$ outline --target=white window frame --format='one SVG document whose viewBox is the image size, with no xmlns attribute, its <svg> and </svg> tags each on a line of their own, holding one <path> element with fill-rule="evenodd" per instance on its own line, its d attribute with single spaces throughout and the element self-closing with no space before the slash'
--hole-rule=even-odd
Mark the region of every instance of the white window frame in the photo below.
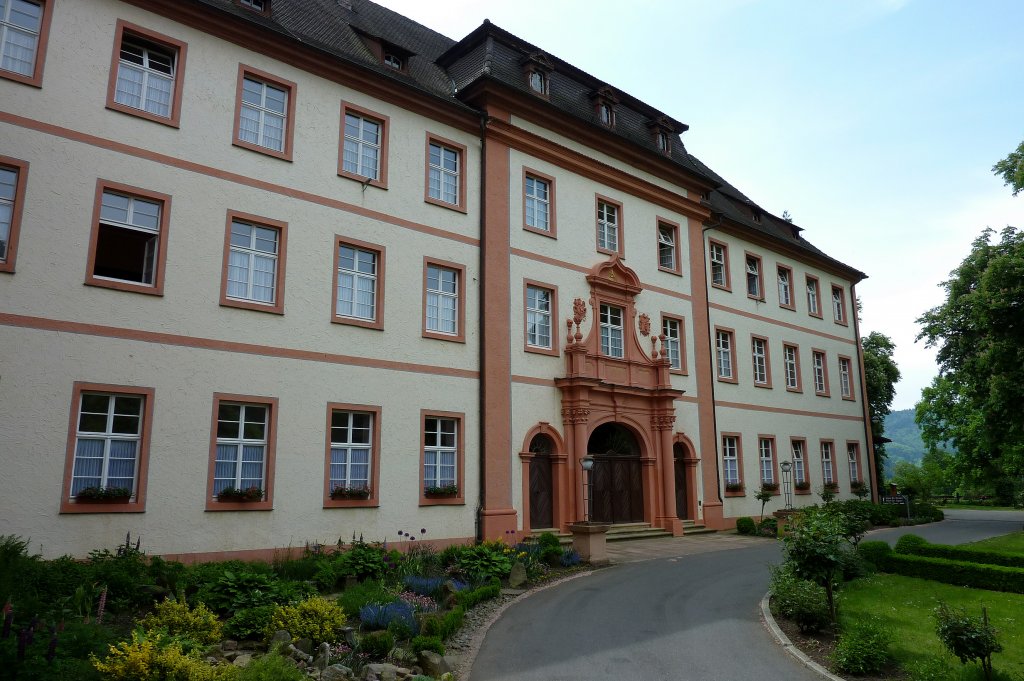
<svg viewBox="0 0 1024 681">
<path fill-rule="evenodd" d="M 340 317 L 365 321 L 377 321 L 377 292 L 380 262 L 380 254 L 376 251 L 359 247 L 342 242 L 338 245 L 338 279 L 335 302 L 335 314 Z M 344 267 L 342 252 L 346 250 L 352 252 L 352 267 Z M 360 269 L 365 261 L 361 261 L 361 257 L 371 257 L 371 271 Z M 356 299 L 361 295 L 369 295 L 369 302 L 360 302 Z M 360 307 L 370 307 L 369 314 L 359 314 Z M 345 305 L 348 309 L 343 312 Z"/>
<path fill-rule="evenodd" d="M 118 71 L 115 86 L 114 101 L 119 104 L 165 118 L 171 118 L 173 112 L 178 59 L 178 50 L 154 44 L 143 38 L 138 38 L 131 34 L 125 33 L 122 38 L 119 53 Z M 126 89 L 122 87 L 123 83 L 137 84 L 125 77 L 126 71 L 141 74 L 141 91 L 138 95 L 138 104 L 126 99 L 129 95 Z M 136 56 L 142 60 L 141 64 L 124 58 L 128 46 L 141 52 Z M 160 65 L 159 60 L 153 60 L 154 55 L 167 58 L 169 71 L 162 71 L 153 64 Z M 153 92 L 166 96 L 166 101 L 162 102 L 149 97 Z M 158 83 L 165 83 L 166 90 L 159 90 Z"/>
<path fill-rule="evenodd" d="M 36 61 L 39 55 L 39 47 L 43 21 L 46 8 L 43 3 L 21 0 L 21 4 L 31 5 L 38 9 L 38 22 L 34 30 L 23 26 L 17 25 L 9 19 L 15 3 L 19 0 L 8 0 L 3 13 L 0 17 L 0 69 L 23 76 L 32 77 L 36 68 Z M 31 40 L 32 46 L 30 50 L 32 56 L 28 60 L 28 71 L 23 71 L 15 68 L 11 68 L 8 62 L 8 51 L 14 48 L 26 49 L 21 45 L 15 45 L 11 38 L 12 34 Z"/>
<path fill-rule="evenodd" d="M 600 333 L 601 351 L 603 355 L 615 358 L 623 358 L 625 354 L 624 323 L 625 312 L 623 308 L 605 303 L 601 303 L 599 308 L 600 312 Z"/>
<path fill-rule="evenodd" d="M 859 446 L 854 443 L 847 443 L 847 449 L 849 465 L 850 479 L 851 483 L 855 482 L 860 480 L 859 463 Z"/>
<path fill-rule="evenodd" d="M 825 354 L 816 351 L 812 353 L 815 388 L 815 393 L 826 393 L 825 368 Z"/>
<path fill-rule="evenodd" d="M 839 372 L 841 393 L 842 397 L 848 398 L 852 397 L 851 367 L 851 363 L 849 359 L 840 357 L 839 360 Z"/>
<path fill-rule="evenodd" d="M 792 449 L 793 475 L 794 483 L 807 482 L 806 474 L 804 450 L 804 440 L 794 440 L 791 445 Z"/>
<path fill-rule="evenodd" d="M 404 60 L 396 54 L 392 52 L 386 52 L 383 57 L 383 64 L 393 69 L 400 71 L 404 69 Z"/>
<path fill-rule="evenodd" d="M 526 341 L 529 346 L 545 349 L 552 349 L 552 326 L 553 290 L 528 283 L 526 299 Z"/>
<path fill-rule="evenodd" d="M 278 296 L 278 278 L 282 237 L 281 230 L 275 227 L 248 221 L 233 217 L 230 229 L 227 282 L 225 293 L 226 298 L 272 306 L 276 304 Z M 270 300 L 256 297 L 256 267 L 258 263 L 265 264 L 270 262 L 274 268 L 270 272 L 272 285 Z M 267 239 L 258 239 L 259 230 L 273 233 L 275 250 L 270 252 L 256 248 L 257 241 L 267 241 Z M 235 226 L 248 227 L 248 246 L 235 242 Z M 245 281 L 231 278 L 232 270 L 245 272 Z M 245 284 L 244 294 L 230 292 L 233 284 L 237 286 Z M 240 261 L 244 257 L 246 266 L 241 266 Z M 259 271 L 267 274 L 267 269 Z M 235 263 L 232 263 L 232 258 L 236 258 Z M 268 288 L 265 285 L 258 288 Z"/>
<path fill-rule="evenodd" d="M 459 332 L 459 295 L 460 285 L 459 278 L 460 274 L 459 270 L 431 263 L 427 264 L 426 294 L 426 328 L 429 332 L 457 336 Z M 452 273 L 452 290 L 446 290 L 443 273 Z M 450 310 L 451 314 L 450 325 L 449 320 L 442 318 L 442 313 Z M 437 285 L 431 289 L 431 278 L 436 279 Z"/>
<path fill-rule="evenodd" d="M 732 333 L 720 330 L 716 332 L 716 346 L 717 372 L 718 378 L 727 379 L 732 379 L 734 375 L 734 369 L 732 365 Z"/>
<path fill-rule="evenodd" d="M 19 184 L 21 180 L 21 169 L 16 167 L 0 166 L 0 177 L 10 174 L 12 180 L 10 184 L 4 183 L 0 184 L 0 263 L 6 263 L 8 259 L 10 250 L 11 233 L 14 223 L 16 206 L 15 201 L 17 197 Z"/>
<path fill-rule="evenodd" d="M 343 142 L 342 165 L 343 171 L 374 180 L 379 180 L 381 173 L 381 159 L 384 128 L 383 122 L 346 109 L 345 113 Z M 368 152 L 371 152 L 372 162 L 366 162 Z M 367 137 L 368 132 L 375 136 L 375 141 Z"/>
<path fill-rule="evenodd" d="M 462 154 L 460 150 L 443 144 L 432 139 L 429 143 L 428 163 L 429 171 L 428 196 L 435 200 L 454 205 L 460 205 L 460 175 L 462 171 Z M 453 160 L 454 167 L 446 162 Z M 437 162 L 433 161 L 436 153 Z"/>
<path fill-rule="evenodd" d="M 338 488 L 371 490 L 373 470 L 374 428 L 374 413 L 370 412 L 341 409 L 335 409 L 331 412 L 329 482 L 329 493 Z M 347 415 L 347 423 L 343 425 L 335 425 L 335 416 Z M 359 467 L 365 468 L 365 475 L 353 475 L 353 469 Z M 356 417 L 366 418 L 366 426 L 356 425 Z M 365 434 L 364 442 L 355 436 Z M 365 459 L 365 461 L 355 461 L 356 457 Z"/>
<path fill-rule="evenodd" d="M 716 243 L 710 243 L 709 246 L 711 269 L 712 284 L 724 287 L 727 286 L 726 267 L 726 249 L 723 245 Z"/>
<path fill-rule="evenodd" d="M 620 206 L 600 199 L 597 204 L 597 244 L 599 249 L 615 252 L 619 251 L 619 242 Z"/>
<path fill-rule="evenodd" d="M 142 437 L 146 407 L 145 396 L 102 391 L 87 391 L 80 394 L 76 423 L 76 437 L 70 496 L 74 498 L 83 489 L 90 487 L 110 488 L 110 480 L 124 480 L 130 477 L 125 475 L 111 476 L 112 465 L 119 461 L 127 461 L 129 457 L 119 456 L 112 456 L 115 443 L 135 443 L 131 467 L 131 483 L 129 488 L 134 499 L 137 492 L 139 466 L 142 443 Z M 87 460 L 101 458 L 82 456 L 81 448 L 84 441 L 102 441 L 102 453 L 99 475 L 84 475 L 79 471 L 87 465 Z M 105 426 L 103 431 L 82 430 L 83 418 L 84 414 L 105 415 Z M 92 397 L 108 397 L 106 412 L 84 412 L 86 399 Z M 116 432 L 115 421 L 125 419 L 136 419 L 135 432 Z M 138 403 L 138 413 L 118 412 L 118 400 L 130 400 Z M 114 487 L 123 488 L 124 484 L 115 484 Z"/>
<path fill-rule="evenodd" d="M 786 387 L 792 389 L 799 389 L 798 359 L 798 349 L 794 346 L 788 345 L 784 345 L 783 354 L 786 379 Z"/>
<path fill-rule="evenodd" d="M 659 267 L 669 270 L 675 271 L 677 267 L 677 259 L 676 228 L 670 225 L 658 224 L 658 247 Z"/>
<path fill-rule="evenodd" d="M 775 461 L 774 446 L 774 441 L 769 438 L 759 438 L 759 451 L 760 473 L 762 483 L 774 484 L 775 480 L 774 465 Z"/>
<path fill-rule="evenodd" d="M 663 344 L 663 348 L 667 351 L 671 369 L 678 370 L 682 370 L 681 337 L 681 325 L 679 320 L 666 317 L 662 319 L 662 332 L 665 337 Z"/>
<path fill-rule="evenodd" d="M 239 112 L 238 138 L 242 141 L 279 152 L 284 153 L 287 142 L 289 122 L 287 118 L 291 93 L 288 88 L 278 85 L 245 73 L 242 82 L 241 104 Z M 268 124 L 269 120 L 280 120 L 280 136 L 279 145 L 275 146 L 272 139 L 267 136 Z M 246 92 L 245 87 L 246 82 L 260 86 L 260 102 L 247 102 L 245 96 Z M 283 98 L 280 112 L 267 105 L 267 95 L 269 90 L 273 90 L 282 94 Z M 245 111 L 255 115 L 256 129 L 254 138 L 246 135 L 252 135 L 241 122 L 245 119 Z"/>
<path fill-rule="evenodd" d="M 259 487 L 266 497 L 267 491 L 266 474 L 267 468 L 271 405 L 262 403 L 252 403 L 236 402 L 224 400 L 218 403 L 213 495 L 217 497 L 220 491 L 227 487 L 243 490 L 256 486 L 252 483 L 258 478 L 251 476 L 242 478 L 243 466 L 257 462 L 245 460 L 246 451 L 260 450 L 261 454 L 259 461 L 260 465 Z M 220 423 L 236 423 L 222 418 L 224 407 L 240 407 L 239 416 L 239 428 L 237 437 L 220 437 Z M 263 409 L 263 438 L 246 438 L 245 427 L 247 423 L 254 424 L 259 422 L 246 420 L 246 414 L 251 409 Z M 233 471 L 232 476 L 218 475 L 218 468 L 222 465 L 232 466 Z M 222 458 L 222 448 L 234 448 L 234 456 L 230 458 Z"/>
<path fill-rule="evenodd" d="M 767 347 L 767 340 L 755 337 L 751 339 L 751 345 L 753 376 L 754 383 L 764 385 L 768 384 Z"/>
<path fill-rule="evenodd" d="M 821 442 L 821 454 L 823 477 L 823 483 L 829 484 L 834 482 L 834 473 L 832 464 L 833 462 L 832 442 Z"/>
<path fill-rule="evenodd" d="M 548 94 L 548 79 L 545 74 L 541 71 L 534 69 L 529 72 L 528 80 L 531 90 L 540 94 Z"/>
<path fill-rule="evenodd" d="M 757 299 L 762 299 L 761 280 L 761 261 L 754 256 L 747 255 L 745 259 L 745 268 L 747 293 L 749 297 Z"/>
<path fill-rule="evenodd" d="M 735 436 L 722 436 L 722 443 L 723 467 L 723 478 L 725 484 L 737 484 L 741 483 L 739 471 L 739 449 L 738 438 Z"/>
<path fill-rule="evenodd" d="M 838 323 L 843 323 L 846 321 L 844 315 L 844 306 L 843 301 L 844 295 L 841 288 L 833 286 L 831 295 L 834 321 Z"/>
<path fill-rule="evenodd" d="M 818 280 L 812 279 L 808 279 L 806 284 L 809 314 L 816 316 L 820 316 L 820 284 Z"/>
<path fill-rule="evenodd" d="M 525 198 L 525 224 L 529 227 L 550 233 L 550 201 L 551 183 L 547 180 L 527 174 L 525 180 L 524 188 Z"/>
<path fill-rule="evenodd" d="M 100 212 L 97 229 L 95 260 L 99 260 L 99 252 L 101 248 L 100 237 L 104 225 L 120 229 L 144 233 L 152 236 L 146 243 L 143 259 L 141 281 L 95 274 L 95 262 L 93 266 L 92 276 L 107 281 L 123 281 L 133 284 L 152 287 L 156 286 L 156 279 L 160 258 L 160 231 L 165 207 L 163 202 L 150 198 L 140 197 L 127 193 L 104 188 L 102 192 Z M 104 209 L 122 210 L 105 202 L 108 196 L 128 199 L 125 221 L 104 216 Z M 155 227 L 136 223 L 137 204 L 148 204 L 156 207 Z"/>
<path fill-rule="evenodd" d="M 458 478 L 458 444 L 460 420 L 456 418 L 433 416 L 425 416 L 423 425 L 424 431 L 423 488 L 436 487 L 442 487 L 450 484 L 457 486 L 461 484 Z M 451 435 L 451 445 L 444 444 L 442 438 L 447 435 Z M 432 433 L 434 437 L 434 445 L 428 444 L 428 439 Z"/>
<path fill-rule="evenodd" d="M 791 272 L 787 269 L 780 267 L 778 269 L 778 285 L 780 306 L 792 306 Z"/>
</svg>

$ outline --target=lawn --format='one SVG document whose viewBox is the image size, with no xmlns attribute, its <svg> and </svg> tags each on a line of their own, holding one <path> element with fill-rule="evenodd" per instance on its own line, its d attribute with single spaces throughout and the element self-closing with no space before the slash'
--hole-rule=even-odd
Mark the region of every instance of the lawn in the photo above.
<svg viewBox="0 0 1024 681">
<path fill-rule="evenodd" d="M 966 545 L 965 548 L 975 548 L 980 550 L 1019 553 L 1024 554 L 1024 530 L 976 542 Z"/>
<path fill-rule="evenodd" d="M 980 615 L 982 605 L 987 606 L 990 620 L 998 631 L 998 639 L 1005 650 L 992 656 L 994 670 L 1024 675 L 1024 595 L 964 588 L 921 579 L 890 575 L 876 574 L 847 584 L 839 594 L 839 617 L 844 626 L 874 616 L 893 631 L 892 653 L 904 668 L 946 654 L 935 633 L 935 623 L 932 613 L 940 600 L 954 606 L 966 608 L 971 615 Z M 1024 541 L 1024 533 L 1016 533 L 1017 541 Z M 958 666 L 955 658 L 949 657 L 950 665 Z"/>
</svg>

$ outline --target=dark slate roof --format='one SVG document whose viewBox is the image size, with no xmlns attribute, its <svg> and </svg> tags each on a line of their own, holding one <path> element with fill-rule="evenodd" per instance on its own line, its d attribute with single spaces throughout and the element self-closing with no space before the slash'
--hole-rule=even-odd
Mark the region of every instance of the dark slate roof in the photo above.
<svg viewBox="0 0 1024 681">
<path fill-rule="evenodd" d="M 619 102 L 615 107 L 617 119 L 613 130 L 598 122 L 591 96 L 597 90 L 610 85 L 485 20 L 482 25 L 458 42 L 369 0 L 273 0 L 271 17 L 241 7 L 231 0 L 191 0 L 280 34 L 283 39 L 301 43 L 323 52 L 325 59 L 335 59 L 363 68 L 450 103 L 454 108 L 469 109 L 458 98 L 459 91 L 482 79 L 496 80 L 505 86 L 530 94 L 523 70 L 523 60 L 533 54 L 542 53 L 551 64 L 549 99 L 536 98 L 537 106 L 552 107 L 575 118 L 580 124 L 598 127 L 606 134 L 613 134 L 662 157 L 648 124 L 662 118 L 679 133 L 689 127 L 626 93 L 612 88 Z M 800 236 L 801 228 L 769 214 L 686 150 L 681 140 L 674 138 L 671 158 L 683 171 L 717 187 L 706 202 L 719 217 L 807 253 L 857 277 L 867 276 L 822 252 Z M 361 35 L 388 43 L 409 52 L 407 74 L 382 65 Z M 762 215 L 759 223 L 752 220 L 753 211 Z"/>
</svg>

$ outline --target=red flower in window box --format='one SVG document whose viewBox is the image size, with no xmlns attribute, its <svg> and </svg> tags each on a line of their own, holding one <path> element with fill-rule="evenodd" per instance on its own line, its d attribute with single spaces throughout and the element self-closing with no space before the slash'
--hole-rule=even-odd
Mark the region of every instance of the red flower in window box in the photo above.
<svg viewBox="0 0 1024 681">
<path fill-rule="evenodd" d="M 448 485 L 436 486 L 426 486 L 424 489 L 425 496 L 430 497 L 452 497 L 457 495 L 459 491 L 457 484 L 446 484 Z"/>
<path fill-rule="evenodd" d="M 246 502 L 263 501 L 264 491 L 258 486 L 253 486 L 243 489 L 241 489 L 229 486 L 223 489 L 217 496 L 217 500 L 223 502 Z"/>
<path fill-rule="evenodd" d="M 132 489 L 123 487 L 106 487 L 92 486 L 81 489 L 75 496 L 76 503 L 128 503 L 132 495 Z"/>
<path fill-rule="evenodd" d="M 364 500 L 370 498 L 371 490 L 366 486 L 352 487 L 338 486 L 333 488 L 330 494 L 331 499 L 338 500 L 352 499 L 357 500 Z"/>
</svg>

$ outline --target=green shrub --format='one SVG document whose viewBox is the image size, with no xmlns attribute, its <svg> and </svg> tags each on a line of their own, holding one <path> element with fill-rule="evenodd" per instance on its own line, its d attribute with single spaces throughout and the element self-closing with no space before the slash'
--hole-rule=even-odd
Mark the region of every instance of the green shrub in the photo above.
<svg viewBox="0 0 1024 681">
<path fill-rule="evenodd" d="M 274 604 L 284 604 L 297 601 L 309 595 L 312 589 L 304 583 L 279 580 L 274 574 L 265 572 L 224 570 L 216 580 L 201 584 L 195 596 L 195 600 L 202 602 L 221 614 L 230 614 L 242 609 Z"/>
<path fill-rule="evenodd" d="M 991 679 L 992 669 L 991 654 L 1003 650 L 996 638 L 997 631 L 988 622 L 987 612 L 983 606 L 981 619 L 968 616 L 965 610 L 951 607 L 941 601 L 935 611 L 936 625 L 936 632 L 943 645 L 964 664 L 974 661 L 981 663 L 986 679 Z"/>
<path fill-rule="evenodd" d="M 918 535 L 910 534 L 905 534 L 898 539 L 894 548 L 896 553 L 905 554 L 916 554 L 920 548 L 927 544 L 927 541 Z"/>
<path fill-rule="evenodd" d="M 271 621 L 278 606 L 272 605 L 241 609 L 233 614 L 226 622 L 224 628 L 226 635 L 238 640 L 264 640 L 271 627 Z"/>
<path fill-rule="evenodd" d="M 470 590 L 466 590 L 458 592 L 454 595 L 455 602 L 465 610 L 468 610 L 483 601 L 495 598 L 500 594 L 500 581 L 496 578 L 492 578 L 489 584 Z"/>
<path fill-rule="evenodd" d="M 337 602 L 348 615 L 356 617 L 364 606 L 373 603 L 387 603 L 394 600 L 395 594 L 391 593 L 380 581 L 369 580 L 346 588 L 337 598 Z"/>
<path fill-rule="evenodd" d="M 145 557 L 143 553 L 129 546 L 121 546 L 115 554 L 106 549 L 89 552 L 89 581 L 107 589 L 106 608 L 112 612 L 127 612 L 151 605 L 154 599 L 151 592 L 143 587 L 154 584 L 149 574 Z"/>
<path fill-rule="evenodd" d="M 873 566 L 865 561 L 856 550 L 851 547 L 848 547 L 840 552 L 840 568 L 843 581 L 851 581 L 858 578 L 866 576 L 872 572 Z"/>
<path fill-rule="evenodd" d="M 335 563 L 329 559 L 321 558 L 315 562 L 315 570 L 312 579 L 321 591 L 329 591 L 334 589 L 338 580 L 338 575 Z"/>
<path fill-rule="evenodd" d="M 890 504 L 870 504 L 868 508 L 869 514 L 869 522 L 874 526 L 891 526 L 896 524 L 899 518 L 902 507 Z"/>
<path fill-rule="evenodd" d="M 273 571 L 281 580 L 304 581 L 313 581 L 317 572 L 320 561 L 325 559 L 312 555 L 306 555 L 301 558 L 295 559 L 275 559 L 272 565 Z"/>
<path fill-rule="evenodd" d="M 540 548 L 540 559 L 550 565 L 559 565 L 563 554 L 563 549 L 556 535 L 550 532 L 545 532 L 537 537 L 537 544 Z"/>
<path fill-rule="evenodd" d="M 167 599 L 156 605 L 154 611 L 143 618 L 140 623 L 147 631 L 154 632 L 162 631 L 175 638 L 190 641 L 203 646 L 217 642 L 221 639 L 221 625 L 216 615 L 201 602 L 194 608 L 190 608 L 186 602 Z"/>
<path fill-rule="evenodd" d="M 905 547 L 903 553 L 954 560 L 1009 567 L 1024 568 L 1024 554 L 983 550 L 967 547 L 933 544 L 924 541 Z"/>
<path fill-rule="evenodd" d="M 342 639 L 346 620 L 345 613 L 337 603 L 318 596 L 313 596 L 294 605 L 278 606 L 271 619 L 271 627 L 275 630 L 286 630 L 295 638 L 309 638 L 316 643 L 323 642 L 333 643 Z"/>
<path fill-rule="evenodd" d="M 456 606 L 443 615 L 433 614 L 422 617 L 420 621 L 421 636 L 436 636 L 443 640 L 447 639 L 460 629 L 464 620 L 464 609 L 460 606 Z"/>
<path fill-rule="evenodd" d="M 446 650 L 440 637 L 436 636 L 427 636 L 421 635 L 412 639 L 409 645 L 409 649 L 416 653 L 426 650 L 432 651 L 443 656 Z"/>
<path fill-rule="evenodd" d="M 115 681 L 237 681 L 240 669 L 231 665 L 210 665 L 196 656 L 185 654 L 176 642 L 166 643 L 160 634 L 150 636 L 134 631 L 131 642 L 125 641 L 110 647 L 107 656 L 101 660 L 95 657 L 91 658 L 93 665 L 103 678 Z"/>
<path fill-rule="evenodd" d="M 474 580 L 488 580 L 493 577 L 501 579 L 507 577 L 511 569 L 512 563 L 510 555 L 511 551 L 510 547 L 500 542 L 486 542 L 472 547 L 465 547 L 456 559 L 456 565 L 460 572 Z"/>
<path fill-rule="evenodd" d="M 879 673 L 890 661 L 891 657 L 889 648 L 892 642 L 893 634 L 876 620 L 857 621 L 843 630 L 832 656 L 832 661 L 838 671 L 859 675 Z"/>
<path fill-rule="evenodd" d="M 798 578 L 789 566 L 771 567 L 770 591 L 772 598 L 771 605 L 776 614 L 795 623 L 802 632 L 816 632 L 830 623 L 830 615 L 824 588 L 810 581 Z"/>
<path fill-rule="evenodd" d="M 739 517 L 736 522 L 736 529 L 739 534 L 746 535 L 753 535 L 756 531 L 756 525 L 752 518 L 748 517 Z"/>
<path fill-rule="evenodd" d="M 859 544 L 857 548 L 857 552 L 862 559 L 879 569 L 883 569 L 886 559 L 893 552 L 888 543 L 883 541 L 866 541 Z"/>
<path fill-rule="evenodd" d="M 761 536 L 770 537 L 778 537 L 778 521 L 774 518 L 766 518 L 757 525 L 757 534 Z"/>
<path fill-rule="evenodd" d="M 1014 593 L 1024 593 L 1024 568 L 1015 568 L 993 565 L 987 565 L 939 558 L 893 553 L 885 562 L 885 572 L 932 580 L 967 587 Z"/>
<path fill-rule="evenodd" d="M 291 662 L 279 654 L 271 653 L 252 659 L 247 666 L 243 668 L 237 681 L 304 681 L 309 678 Z"/>
<path fill-rule="evenodd" d="M 387 572 L 386 552 L 382 547 L 358 541 L 348 550 L 342 553 L 336 558 L 335 569 L 338 576 L 354 576 L 359 580 L 380 578 Z"/>
<path fill-rule="evenodd" d="M 361 652 L 367 655 L 370 659 L 379 660 L 385 659 L 395 645 L 394 636 L 386 630 L 370 632 L 361 637 L 359 641 L 359 648 Z"/>
</svg>

